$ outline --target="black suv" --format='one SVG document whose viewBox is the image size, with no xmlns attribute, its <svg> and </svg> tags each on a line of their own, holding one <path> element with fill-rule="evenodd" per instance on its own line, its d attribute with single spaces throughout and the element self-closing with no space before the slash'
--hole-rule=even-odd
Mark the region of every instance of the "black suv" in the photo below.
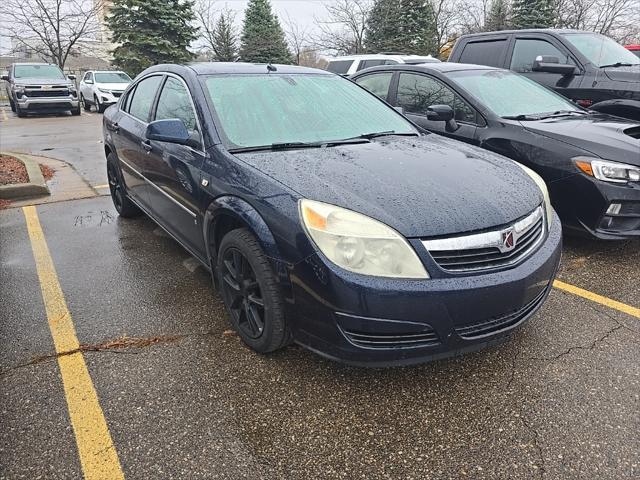
<svg viewBox="0 0 640 480">
<path fill-rule="evenodd" d="M 458 39 L 449 58 L 449 62 L 483 65 L 510 69 L 555 90 L 583 107 L 640 121 L 640 60 L 631 52 L 607 37 L 596 33 L 574 30 L 546 29 L 493 32 L 465 35 Z"/>
</svg>

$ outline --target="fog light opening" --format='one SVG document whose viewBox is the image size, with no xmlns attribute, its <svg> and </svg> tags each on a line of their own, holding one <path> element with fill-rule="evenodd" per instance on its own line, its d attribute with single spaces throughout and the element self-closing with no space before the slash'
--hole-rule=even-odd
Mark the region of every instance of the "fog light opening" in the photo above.
<svg viewBox="0 0 640 480">
<path fill-rule="evenodd" d="M 606 214 L 609 215 L 619 215 L 620 211 L 621 211 L 622 205 L 619 203 L 611 203 L 608 208 Z"/>
</svg>

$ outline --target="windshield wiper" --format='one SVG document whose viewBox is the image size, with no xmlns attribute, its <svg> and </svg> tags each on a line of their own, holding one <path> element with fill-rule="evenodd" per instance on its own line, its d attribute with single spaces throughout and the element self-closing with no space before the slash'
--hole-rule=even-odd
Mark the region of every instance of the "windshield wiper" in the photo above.
<svg viewBox="0 0 640 480">
<path fill-rule="evenodd" d="M 524 121 L 533 121 L 556 117 L 569 116 L 574 114 L 583 115 L 587 115 L 587 113 L 579 110 L 559 110 L 554 112 L 542 113 L 533 115 L 531 114 L 524 114 L 509 116 L 503 116 L 502 118 L 506 119 Z"/>
<path fill-rule="evenodd" d="M 616 62 L 616 63 L 604 65 L 603 65 L 598 68 L 612 68 L 630 66 L 640 65 L 640 63 L 636 63 L 620 62 Z"/>
<path fill-rule="evenodd" d="M 250 146 L 246 147 L 240 147 L 229 149 L 229 153 L 239 153 L 256 151 L 296 149 L 303 148 L 319 148 L 344 144 L 352 144 L 369 142 L 369 139 L 365 137 L 354 137 L 352 138 L 331 140 L 312 142 L 287 142 L 273 143 L 269 145 Z"/>
<path fill-rule="evenodd" d="M 502 118 L 511 120 L 526 121 L 530 121 L 539 120 L 541 116 L 537 115 L 519 114 L 520 115 L 516 115 L 502 116 Z"/>
</svg>

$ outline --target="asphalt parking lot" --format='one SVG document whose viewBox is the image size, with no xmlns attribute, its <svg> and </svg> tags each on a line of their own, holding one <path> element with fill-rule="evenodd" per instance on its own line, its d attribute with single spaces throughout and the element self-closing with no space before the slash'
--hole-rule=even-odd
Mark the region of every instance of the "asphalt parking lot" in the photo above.
<svg viewBox="0 0 640 480">
<path fill-rule="evenodd" d="M 640 477 L 640 242 L 603 243 L 567 238 L 558 282 L 543 308 L 505 344 L 459 358 L 409 368 L 363 369 L 335 364 L 295 346 L 265 357 L 252 353 L 229 329 L 223 306 L 205 270 L 148 218 L 119 219 L 108 195 L 0 211 L 0 478 L 112 478 L 385 479 L 631 479 Z M 45 155 L 68 162 L 100 193 L 105 180 L 99 114 L 18 119 L 5 107 L 0 113 L 0 144 L 3 149 Z"/>
</svg>

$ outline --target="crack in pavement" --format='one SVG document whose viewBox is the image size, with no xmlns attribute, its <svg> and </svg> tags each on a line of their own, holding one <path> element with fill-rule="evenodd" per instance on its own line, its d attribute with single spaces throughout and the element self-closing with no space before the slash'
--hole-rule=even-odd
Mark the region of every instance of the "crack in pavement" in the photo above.
<svg viewBox="0 0 640 480">
<path fill-rule="evenodd" d="M 532 359 L 542 361 L 554 362 L 567 355 L 575 351 L 580 350 L 592 351 L 600 343 L 604 341 L 608 338 L 615 332 L 625 327 L 616 321 L 616 326 L 608 330 L 602 335 L 594 340 L 588 345 L 582 345 L 574 346 L 570 347 L 564 351 L 554 356 L 550 357 L 532 357 Z"/>
<path fill-rule="evenodd" d="M 533 445 L 537 452 L 540 463 L 539 470 L 541 479 L 545 479 L 544 478 L 546 471 L 546 465 L 544 455 L 542 448 L 539 443 L 540 436 L 537 430 L 530 424 L 526 420 L 521 409 L 520 418 L 523 424 L 533 435 Z"/>
<path fill-rule="evenodd" d="M 0 371 L 0 378 L 15 370 L 44 362 L 50 360 L 79 353 L 92 352 L 103 352 L 123 354 L 136 354 L 139 352 L 127 352 L 126 349 L 135 348 L 139 349 L 159 344 L 176 342 L 188 336 L 199 335 L 204 334 L 184 334 L 180 335 L 165 335 L 150 337 L 131 337 L 123 336 L 114 340 L 110 340 L 96 344 L 81 344 L 78 348 L 57 353 L 41 355 L 33 357 L 30 361 L 10 367 Z"/>
</svg>

